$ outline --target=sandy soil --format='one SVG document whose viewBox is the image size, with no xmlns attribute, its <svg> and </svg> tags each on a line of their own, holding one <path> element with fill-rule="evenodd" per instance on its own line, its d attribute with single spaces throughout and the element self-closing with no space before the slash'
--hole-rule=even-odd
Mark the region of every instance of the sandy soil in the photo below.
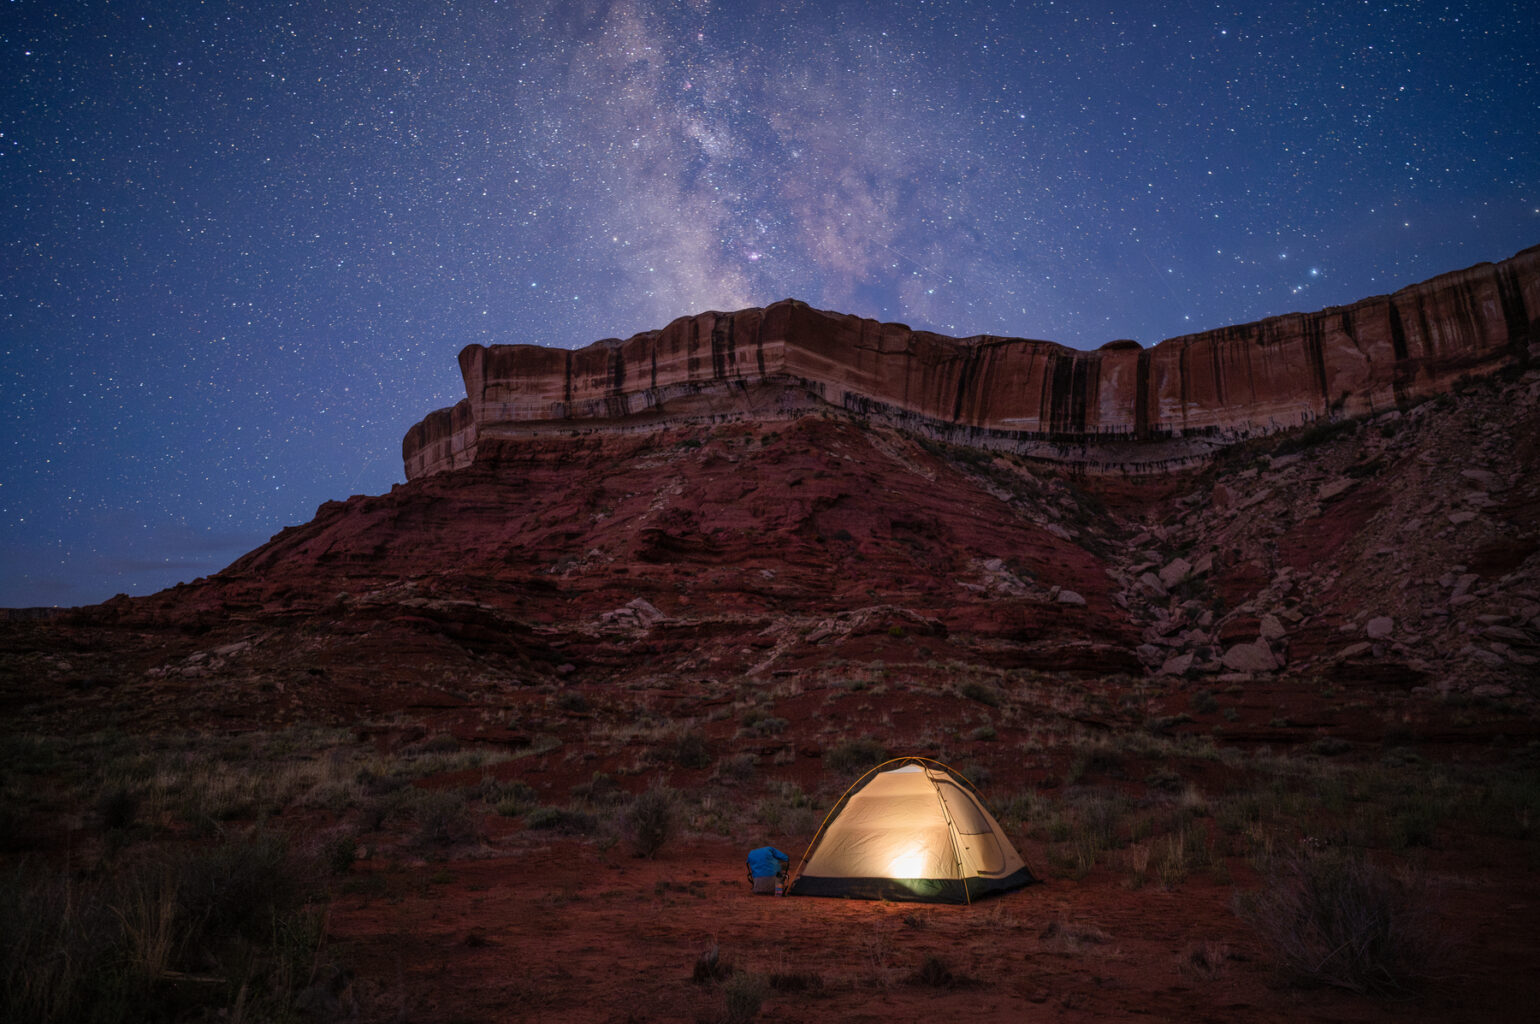
<svg viewBox="0 0 1540 1024">
<path fill-rule="evenodd" d="M 342 998 L 363 1020 L 623 1022 L 726 1019 L 726 983 L 691 980 L 697 958 L 712 945 L 735 970 L 760 975 L 768 982 L 759 1020 L 770 1022 L 877 1021 L 965 1018 L 979 1022 L 1160 1020 L 1253 1021 L 1523 1020 L 1540 995 L 1540 938 L 1532 927 L 1540 890 L 1533 873 L 1497 870 L 1496 858 L 1441 853 L 1431 864 L 1457 951 L 1452 970 L 1417 998 L 1389 999 L 1284 985 L 1271 971 L 1253 933 L 1230 909 L 1236 887 L 1256 881 L 1243 860 L 1230 861 L 1231 882 L 1195 874 L 1174 891 L 1128 888 L 1127 876 L 1100 869 L 1078 881 L 1053 879 L 970 907 L 751 896 L 742 874 L 741 851 L 724 841 L 682 842 L 645 861 L 580 840 L 533 841 L 513 834 L 483 859 L 395 866 L 367 861 L 355 866 L 354 883 L 331 910 L 329 951 L 351 963 L 357 978 Z"/>
</svg>

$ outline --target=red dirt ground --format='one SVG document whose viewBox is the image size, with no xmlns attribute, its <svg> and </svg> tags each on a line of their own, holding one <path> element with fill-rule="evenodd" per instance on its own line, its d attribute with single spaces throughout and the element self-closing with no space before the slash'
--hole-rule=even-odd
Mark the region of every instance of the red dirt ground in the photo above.
<svg viewBox="0 0 1540 1024">
<path fill-rule="evenodd" d="M 751 896 L 739 865 L 743 851 L 724 841 L 694 841 L 667 848 L 654 861 L 564 838 L 547 843 L 513 833 L 486 859 L 404 867 L 362 862 L 353 869 L 374 893 L 341 895 L 330 912 L 330 952 L 342 955 L 359 977 L 349 994 L 362 1020 L 631 1022 L 722 1019 L 726 998 L 719 984 L 692 981 L 696 958 L 713 944 L 735 969 L 790 979 L 767 991 L 759 1020 L 776 1023 L 967 1018 L 979 1022 L 1167 1020 L 1225 1021 L 1521 1021 L 1540 996 L 1540 937 L 1532 926 L 1540 897 L 1536 876 L 1488 849 L 1441 853 L 1432 863 L 1457 944 L 1456 969 L 1415 1000 L 1369 998 L 1333 989 L 1299 989 L 1279 983 L 1249 928 L 1230 909 L 1235 888 L 1256 881 L 1243 860 L 1231 860 L 1232 883 L 1194 874 L 1176 891 L 1128 888 L 1125 874 L 1099 869 L 1080 880 L 1051 880 L 970 907 Z M 917 976 L 931 956 L 953 976 L 951 985 L 930 985 Z M 1041 863 L 1029 843 L 1022 845 L 1029 862 Z"/>
</svg>

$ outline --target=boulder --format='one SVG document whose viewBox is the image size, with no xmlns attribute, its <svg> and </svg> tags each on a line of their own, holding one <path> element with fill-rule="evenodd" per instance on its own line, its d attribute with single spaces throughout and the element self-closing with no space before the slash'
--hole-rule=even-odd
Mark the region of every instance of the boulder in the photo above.
<svg viewBox="0 0 1540 1024">
<path fill-rule="evenodd" d="M 1352 478 L 1341 478 L 1322 484 L 1317 491 L 1317 498 L 1321 501 L 1328 501 L 1344 493 L 1354 485 L 1356 481 Z"/>
<path fill-rule="evenodd" d="M 1160 675 L 1185 675 L 1192 667 L 1196 657 L 1190 652 L 1170 657 L 1165 660 L 1160 669 Z"/>
<path fill-rule="evenodd" d="M 1461 471 L 1461 476 L 1473 486 L 1485 491 L 1494 489 L 1498 482 L 1496 475 L 1489 471 L 1477 469 L 1466 469 Z"/>
<path fill-rule="evenodd" d="M 1168 590 L 1174 587 L 1188 577 L 1192 571 L 1192 565 L 1185 558 L 1177 557 L 1160 570 L 1159 577 L 1160 583 Z"/>
<path fill-rule="evenodd" d="M 1280 666 L 1270 647 L 1265 641 L 1258 640 L 1253 642 L 1237 644 L 1227 649 L 1224 653 L 1221 660 L 1225 668 L 1237 672 L 1272 672 Z"/>
</svg>

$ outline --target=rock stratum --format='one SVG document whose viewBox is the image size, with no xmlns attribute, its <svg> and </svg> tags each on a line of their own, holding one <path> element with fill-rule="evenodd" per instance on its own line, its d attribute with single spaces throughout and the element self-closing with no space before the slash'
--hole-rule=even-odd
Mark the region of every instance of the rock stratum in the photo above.
<svg viewBox="0 0 1540 1024">
<path fill-rule="evenodd" d="M 654 429 L 661 423 L 791 418 L 823 402 L 923 436 L 1097 471 L 1155 472 L 1192 467 L 1229 444 L 1326 419 L 1350 418 L 1402 407 L 1447 391 L 1461 377 L 1481 375 L 1525 359 L 1540 340 L 1540 246 L 1496 264 L 1485 263 L 1359 302 L 1173 338 L 1148 349 L 1119 340 L 1087 353 L 1045 341 L 987 336 L 959 339 L 811 307 L 794 299 L 729 313 L 703 312 L 624 340 L 606 339 L 574 351 L 524 344 L 465 347 L 458 358 L 468 397 L 415 423 L 402 442 L 406 475 L 410 480 L 471 464 L 486 441 L 593 430 Z"/>
</svg>

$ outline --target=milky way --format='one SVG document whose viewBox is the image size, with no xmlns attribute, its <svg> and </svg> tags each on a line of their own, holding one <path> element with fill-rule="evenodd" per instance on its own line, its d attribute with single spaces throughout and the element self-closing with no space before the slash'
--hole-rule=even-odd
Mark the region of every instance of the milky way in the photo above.
<svg viewBox="0 0 1540 1024">
<path fill-rule="evenodd" d="M 568 347 L 663 326 L 677 315 L 799 298 L 815 305 L 949 333 L 1039 337 L 1089 349 L 1119 337 L 1152 344 L 1168 336 L 1376 295 L 1540 242 L 1540 25 L 1531 3 L 839 3 L 122 3 L 13 0 L 0 23 L 0 275 L 0 605 L 75 604 L 152 590 L 216 570 L 328 499 L 384 491 L 400 479 L 399 438 L 422 414 L 462 397 L 454 355 L 467 343 L 523 342 Z"/>
</svg>

